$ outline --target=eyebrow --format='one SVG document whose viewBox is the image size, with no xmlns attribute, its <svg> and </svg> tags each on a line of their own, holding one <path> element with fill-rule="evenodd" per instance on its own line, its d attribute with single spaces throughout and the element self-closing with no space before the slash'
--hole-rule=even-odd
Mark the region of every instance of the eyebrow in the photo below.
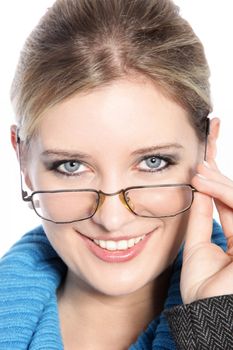
<svg viewBox="0 0 233 350">
<path fill-rule="evenodd" d="M 41 155 L 44 158 L 54 158 L 75 159 L 91 159 L 90 155 L 86 154 L 83 152 L 76 152 L 68 151 L 57 149 L 49 149 L 42 152 Z M 184 148 L 181 144 L 175 143 L 169 143 L 167 144 L 162 144 L 138 149 L 132 152 L 132 156 L 142 155 L 148 153 L 153 152 L 157 152 L 162 150 L 179 149 L 184 149 Z"/>
<path fill-rule="evenodd" d="M 73 159 L 86 159 L 91 157 L 89 155 L 82 152 L 76 152 L 68 151 L 57 149 L 50 149 L 43 151 L 41 154 L 42 157 L 56 158 Z"/>
<path fill-rule="evenodd" d="M 142 154 L 153 152 L 157 152 L 163 150 L 181 149 L 185 149 L 184 148 L 181 144 L 175 143 L 168 143 L 166 144 L 162 144 L 154 146 L 148 147 L 143 148 L 136 150 L 133 152 L 132 153 L 133 156 L 140 155 L 144 155 Z"/>
</svg>

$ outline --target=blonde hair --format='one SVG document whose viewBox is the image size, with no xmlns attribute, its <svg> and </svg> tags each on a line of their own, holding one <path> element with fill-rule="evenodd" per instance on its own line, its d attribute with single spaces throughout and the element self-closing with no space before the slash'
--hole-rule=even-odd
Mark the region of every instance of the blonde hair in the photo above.
<svg viewBox="0 0 233 350">
<path fill-rule="evenodd" d="M 11 96 L 22 138 L 30 139 L 36 131 L 38 124 L 46 110 L 65 99 L 79 92 L 87 92 L 94 88 L 108 84 L 115 80 L 131 74 L 139 73 L 154 82 L 167 94 L 181 105 L 189 112 L 190 120 L 200 140 L 204 140 L 205 126 L 206 117 L 212 109 L 209 85 L 209 70 L 202 44 L 186 20 L 180 16 L 178 7 L 171 0 L 57 0 L 53 6 L 49 9 L 27 40 L 23 49 L 12 85 Z"/>
</svg>

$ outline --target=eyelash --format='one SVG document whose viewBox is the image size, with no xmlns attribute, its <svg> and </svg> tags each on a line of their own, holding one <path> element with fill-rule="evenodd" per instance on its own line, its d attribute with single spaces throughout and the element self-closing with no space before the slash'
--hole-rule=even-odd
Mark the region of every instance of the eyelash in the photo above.
<svg viewBox="0 0 233 350">
<path fill-rule="evenodd" d="M 58 175 L 68 177 L 81 176 L 82 174 L 82 172 L 79 173 L 65 172 L 58 169 L 60 167 L 58 166 L 64 165 L 70 163 L 79 163 L 81 167 L 83 165 L 85 164 L 79 161 L 74 159 L 69 159 L 71 160 L 65 159 L 67 160 L 63 160 L 55 161 L 48 165 L 47 167 L 49 171 L 53 171 L 57 173 Z"/>
<path fill-rule="evenodd" d="M 156 158 L 162 161 L 166 162 L 166 163 L 162 168 L 156 169 L 139 169 L 139 171 L 143 172 L 152 173 L 156 173 L 161 172 L 168 169 L 171 165 L 176 165 L 177 163 L 174 158 L 171 155 L 167 156 L 169 155 L 151 154 L 153 155 L 148 155 L 141 158 L 138 163 L 139 164 L 143 162 L 153 158 Z M 78 173 L 74 173 L 64 172 L 58 169 L 59 167 L 60 166 L 66 164 L 70 162 L 76 162 L 80 164 L 80 166 L 84 165 L 86 165 L 78 160 L 71 159 L 69 160 L 65 159 L 67 160 L 63 160 L 55 161 L 47 166 L 48 170 L 56 172 L 59 175 L 67 177 L 81 176 L 83 172 Z"/>
<path fill-rule="evenodd" d="M 144 161 L 148 160 L 152 158 L 156 158 L 162 161 L 166 162 L 166 165 L 159 169 L 147 169 L 139 170 L 143 172 L 156 173 L 161 172 L 168 169 L 170 166 L 174 165 L 178 164 L 177 163 L 173 157 L 169 155 L 151 154 L 153 155 L 148 155 L 141 158 L 139 162 L 139 164 Z"/>
</svg>

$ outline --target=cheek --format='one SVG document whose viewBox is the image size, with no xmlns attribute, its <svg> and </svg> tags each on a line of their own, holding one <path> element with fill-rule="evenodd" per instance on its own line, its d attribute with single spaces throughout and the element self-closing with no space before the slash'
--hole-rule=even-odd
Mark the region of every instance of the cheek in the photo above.
<svg viewBox="0 0 233 350">
<path fill-rule="evenodd" d="M 68 258 L 72 250 L 73 244 L 74 233 L 72 230 L 71 226 L 67 224 L 60 224 L 60 225 L 52 223 L 53 222 L 44 221 L 43 223 L 43 227 L 46 235 L 49 241 L 53 248 L 62 259 L 66 262 L 67 256 Z"/>
</svg>

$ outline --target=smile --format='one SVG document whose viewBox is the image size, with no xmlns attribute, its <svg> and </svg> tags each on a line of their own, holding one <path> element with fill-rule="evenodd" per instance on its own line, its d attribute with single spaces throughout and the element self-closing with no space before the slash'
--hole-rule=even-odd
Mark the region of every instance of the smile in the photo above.
<svg viewBox="0 0 233 350">
<path fill-rule="evenodd" d="M 101 260 L 105 262 L 112 263 L 120 263 L 129 261 L 133 259 L 141 253 L 144 249 L 148 241 L 152 235 L 153 231 L 142 235 L 138 237 L 127 239 L 114 240 L 92 239 L 79 233 L 80 238 L 84 241 L 89 251 L 96 257 Z"/>
<path fill-rule="evenodd" d="M 112 241 L 114 240 L 93 240 L 95 244 L 96 244 L 100 247 L 107 250 L 112 251 L 122 250 L 126 250 L 133 247 L 146 237 L 145 236 L 145 235 L 135 238 L 132 238 L 128 240 Z"/>
</svg>

